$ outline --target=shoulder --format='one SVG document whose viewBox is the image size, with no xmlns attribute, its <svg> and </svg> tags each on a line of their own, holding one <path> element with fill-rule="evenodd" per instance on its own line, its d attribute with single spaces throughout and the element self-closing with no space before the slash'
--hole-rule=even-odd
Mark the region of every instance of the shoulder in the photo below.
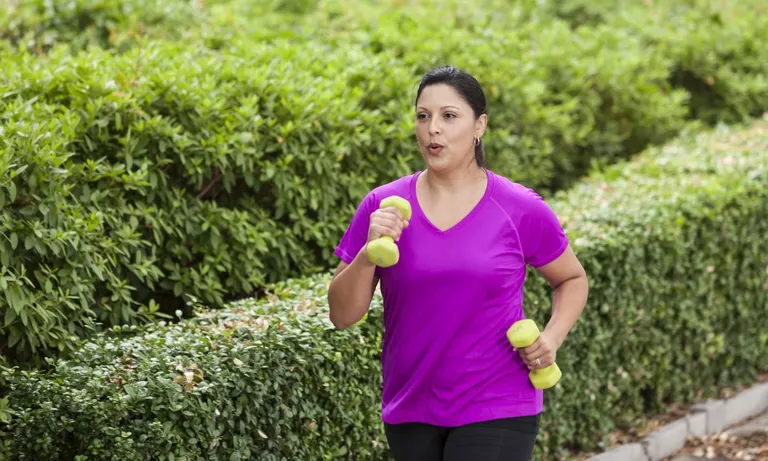
<svg viewBox="0 0 768 461">
<path fill-rule="evenodd" d="M 412 182 L 420 172 L 416 172 L 402 176 L 388 182 L 380 184 L 374 187 L 367 193 L 363 199 L 363 204 L 370 206 L 377 206 L 385 198 L 395 195 L 399 196 L 411 201 Z"/>
<path fill-rule="evenodd" d="M 494 191 L 495 198 L 499 206 L 509 217 L 516 229 L 524 256 L 525 262 L 535 267 L 540 267 L 552 261 L 564 251 L 568 244 L 568 238 L 557 217 L 547 202 L 534 190 L 503 177 L 496 175 L 495 179 L 497 183 Z"/>
<path fill-rule="evenodd" d="M 494 184 L 492 198 L 497 205 L 508 214 L 515 222 L 527 216 L 540 212 L 542 208 L 548 208 L 544 199 L 534 189 L 515 182 L 508 178 L 490 171 Z"/>
</svg>

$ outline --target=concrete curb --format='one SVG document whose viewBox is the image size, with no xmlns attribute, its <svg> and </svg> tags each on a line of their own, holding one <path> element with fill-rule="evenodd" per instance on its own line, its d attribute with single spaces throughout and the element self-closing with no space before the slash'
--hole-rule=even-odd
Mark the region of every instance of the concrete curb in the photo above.
<svg viewBox="0 0 768 461">
<path fill-rule="evenodd" d="M 768 410 L 768 383 L 760 383 L 728 399 L 722 400 L 711 400 L 693 406 L 691 414 L 666 425 L 650 434 L 644 439 L 638 442 L 626 444 L 592 457 L 589 461 L 659 461 L 665 457 L 673 455 L 685 446 L 689 437 L 699 437 L 716 433 Z"/>
</svg>

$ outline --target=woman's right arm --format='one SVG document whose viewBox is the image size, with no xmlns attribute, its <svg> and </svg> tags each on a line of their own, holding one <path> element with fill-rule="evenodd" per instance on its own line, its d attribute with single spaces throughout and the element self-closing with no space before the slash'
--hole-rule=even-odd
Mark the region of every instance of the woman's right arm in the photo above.
<svg viewBox="0 0 768 461">
<path fill-rule="evenodd" d="M 375 275 L 375 265 L 368 260 L 366 249 L 364 247 L 349 265 L 342 261 L 337 268 L 329 287 L 328 298 L 330 313 L 330 320 L 338 330 L 347 328 L 361 320 L 368 310 L 378 281 Z"/>
<path fill-rule="evenodd" d="M 349 327 L 361 320 L 368 311 L 378 280 L 375 274 L 376 265 L 369 261 L 366 247 L 367 243 L 384 235 L 390 236 L 397 241 L 403 229 L 408 226 L 408 221 L 403 220 L 402 215 L 398 209 L 394 207 L 381 208 L 371 213 L 367 240 L 350 264 L 343 261 L 338 266 L 328 289 L 328 299 L 331 321 L 337 329 L 341 330 Z"/>
</svg>

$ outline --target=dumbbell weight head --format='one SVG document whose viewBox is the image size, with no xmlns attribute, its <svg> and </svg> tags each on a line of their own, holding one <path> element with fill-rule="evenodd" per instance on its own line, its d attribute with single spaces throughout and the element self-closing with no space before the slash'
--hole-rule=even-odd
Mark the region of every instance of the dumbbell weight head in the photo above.
<svg viewBox="0 0 768 461">
<path fill-rule="evenodd" d="M 547 389 L 553 387 L 559 381 L 562 376 L 562 373 L 556 363 L 545 368 L 534 370 L 529 373 L 529 378 L 533 385 L 537 389 Z"/>
<path fill-rule="evenodd" d="M 389 267 L 395 265 L 399 260 L 399 250 L 393 239 L 388 236 L 382 236 L 368 243 L 366 247 L 369 261 L 380 267 Z M 381 201 L 380 208 L 385 208 L 393 206 L 399 210 L 405 220 L 409 220 L 411 217 L 412 210 L 409 202 L 401 197 L 397 196 L 390 196 Z"/>
<path fill-rule="evenodd" d="M 524 319 L 516 322 L 509 328 L 506 334 L 507 337 L 512 346 L 516 348 L 524 348 L 533 344 L 540 334 L 540 330 L 532 319 Z"/>
</svg>

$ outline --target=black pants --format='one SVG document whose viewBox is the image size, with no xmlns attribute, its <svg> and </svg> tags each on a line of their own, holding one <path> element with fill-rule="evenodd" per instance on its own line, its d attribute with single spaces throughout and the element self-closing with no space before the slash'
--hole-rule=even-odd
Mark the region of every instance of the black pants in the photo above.
<svg viewBox="0 0 768 461">
<path fill-rule="evenodd" d="M 539 428 L 540 415 L 500 419 L 457 427 L 441 427 L 418 423 L 384 424 L 390 450 L 396 461 L 530 461 Z"/>
</svg>

